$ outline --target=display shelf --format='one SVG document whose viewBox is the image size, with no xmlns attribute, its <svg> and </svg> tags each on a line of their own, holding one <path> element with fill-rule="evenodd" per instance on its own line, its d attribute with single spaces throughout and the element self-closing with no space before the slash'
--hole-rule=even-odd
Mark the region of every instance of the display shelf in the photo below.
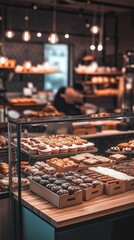
<svg viewBox="0 0 134 240">
<path fill-rule="evenodd" d="M 128 132 L 124 131 L 112 130 L 103 130 L 105 131 L 98 132 L 94 134 L 88 134 L 82 135 L 84 134 L 80 135 L 78 135 L 82 138 L 93 138 L 91 137 L 96 138 L 109 136 L 120 135 L 124 136 L 122 135 L 126 135 L 126 132 L 128 134 L 132 134 L 133 136 L 134 132 L 133 130 L 126 131 Z"/>
<path fill-rule="evenodd" d="M 28 151 L 21 149 L 21 152 L 25 154 L 31 158 L 29 159 L 35 159 L 36 161 L 39 160 L 37 161 L 41 160 L 45 160 L 51 158 L 62 158 L 72 156 L 78 154 L 87 152 L 88 153 L 94 153 L 98 151 L 98 150 L 99 149 L 95 148 L 92 150 L 79 151 L 64 153 L 53 154 L 41 156 L 39 155 L 33 155 L 28 152 Z M 16 148 L 18 147 L 16 145 L 12 143 L 12 146 Z"/>
<path fill-rule="evenodd" d="M 15 70 L 16 75 L 17 74 L 52 74 L 60 72 L 59 71 L 55 69 L 47 69 L 43 71 L 36 71 L 24 69 L 24 70 L 21 71 Z"/>
<path fill-rule="evenodd" d="M 106 76 L 110 77 L 117 76 L 122 76 L 123 74 L 123 73 L 119 71 L 107 72 L 98 72 L 100 71 L 92 72 L 83 70 L 79 70 L 75 68 L 75 73 L 78 74 L 83 75 L 98 76 Z"/>
<path fill-rule="evenodd" d="M 14 69 L 16 65 L 16 60 L 12 59 L 8 59 L 5 63 L 0 63 L 0 69 Z"/>
<path fill-rule="evenodd" d="M 134 151 L 127 152 L 125 151 L 113 151 L 110 149 L 109 149 L 105 151 L 106 153 L 113 154 L 121 154 L 131 156 L 132 155 L 133 156 L 134 155 Z"/>
<path fill-rule="evenodd" d="M 89 85 L 100 85 L 109 84 L 110 83 L 115 85 L 116 84 L 118 83 L 116 82 L 114 82 L 114 83 L 109 80 L 108 82 L 93 82 L 89 80 L 85 81 L 76 81 L 74 82 L 78 84 Z"/>
</svg>

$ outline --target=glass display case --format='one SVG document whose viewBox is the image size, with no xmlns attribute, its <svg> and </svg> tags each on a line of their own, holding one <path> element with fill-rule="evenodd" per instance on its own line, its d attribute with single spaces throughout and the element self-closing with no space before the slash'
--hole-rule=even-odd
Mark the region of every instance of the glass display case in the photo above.
<svg viewBox="0 0 134 240">
<path fill-rule="evenodd" d="M 74 214 L 72 218 L 75 222 L 82 221 L 85 216 L 81 219 L 78 212 L 75 217 L 75 210 L 87 207 L 88 203 L 97 206 L 98 203 L 96 199 L 100 198 L 102 204 L 104 200 L 104 205 L 101 205 L 103 216 L 108 214 L 105 201 L 109 202 L 108 210 L 114 208 L 112 197 L 117 195 L 119 199 L 116 204 L 116 209 L 119 209 L 119 202 L 122 201 L 122 210 L 128 203 L 132 207 L 133 202 L 132 197 L 134 186 L 134 163 L 133 159 L 134 151 L 134 116 L 131 112 L 126 114 L 114 115 L 109 114 L 90 117 L 86 116 L 62 117 L 39 119 L 29 119 L 9 120 L 8 129 L 10 176 L 10 185 L 11 197 L 17 202 L 18 216 L 18 239 L 22 239 L 25 229 L 22 225 L 24 214 L 22 209 L 25 207 L 43 219 L 44 221 L 53 225 L 55 221 L 51 218 L 52 211 L 49 216 L 40 209 L 41 204 L 47 204 L 47 209 L 52 209 L 57 213 L 64 207 L 69 215 L 74 205 Z M 94 214 L 97 215 L 97 208 L 94 207 Z M 128 195 L 127 203 L 123 200 Z M 15 151 L 15 156 L 11 155 L 13 150 Z M 71 225 L 74 222 L 70 221 Z M 64 225 L 66 221 L 64 218 Z M 40 205 L 38 201 L 41 201 Z"/>
</svg>

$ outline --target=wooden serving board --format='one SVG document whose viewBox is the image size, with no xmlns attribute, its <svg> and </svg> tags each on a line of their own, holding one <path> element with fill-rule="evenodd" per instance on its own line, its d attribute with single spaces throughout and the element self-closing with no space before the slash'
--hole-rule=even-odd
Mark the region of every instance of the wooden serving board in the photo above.
<svg viewBox="0 0 134 240">
<path fill-rule="evenodd" d="M 22 204 L 30 210 L 32 211 L 47 222 L 54 226 L 54 227 L 58 228 L 90 220 L 100 217 L 126 210 L 134 208 L 134 191 L 125 192 L 117 195 L 111 196 L 103 195 L 97 198 L 93 199 L 89 201 L 86 201 L 79 205 L 75 206 L 68 207 L 63 209 L 58 209 L 50 203 L 37 195 L 27 190 L 22 192 Z M 17 192 L 14 192 L 13 195 L 16 200 L 18 199 Z"/>
</svg>

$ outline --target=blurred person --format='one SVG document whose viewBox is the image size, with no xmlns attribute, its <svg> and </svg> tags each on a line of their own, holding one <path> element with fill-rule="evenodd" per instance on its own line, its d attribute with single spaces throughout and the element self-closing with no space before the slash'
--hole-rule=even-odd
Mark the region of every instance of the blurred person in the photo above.
<svg viewBox="0 0 134 240">
<path fill-rule="evenodd" d="M 65 113 L 67 115 L 79 115 L 84 114 L 84 108 L 83 106 L 84 102 L 84 98 L 83 94 L 76 90 L 72 87 L 61 87 L 58 91 L 56 95 L 55 94 L 54 105 L 56 107 L 58 111 Z"/>
</svg>

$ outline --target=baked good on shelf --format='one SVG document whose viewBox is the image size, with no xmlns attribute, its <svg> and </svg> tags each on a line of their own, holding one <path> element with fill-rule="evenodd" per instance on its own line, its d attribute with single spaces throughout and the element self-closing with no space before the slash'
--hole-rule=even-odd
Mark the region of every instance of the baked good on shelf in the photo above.
<svg viewBox="0 0 134 240">
<path fill-rule="evenodd" d="M 121 143 L 120 143 L 117 145 L 120 149 L 121 150 L 124 148 L 129 147 L 129 143 L 125 142 Z"/>
<path fill-rule="evenodd" d="M 107 176 L 109 176 L 116 179 L 123 181 L 127 181 L 134 180 L 134 177 L 132 177 L 124 173 L 122 173 L 113 169 L 111 169 L 106 167 L 102 167 L 98 166 L 100 167 L 92 167 L 90 168 L 91 170 L 101 174 L 103 174 Z"/>
<path fill-rule="evenodd" d="M 69 147 L 65 145 L 61 146 L 63 147 L 59 147 L 59 152 L 62 153 L 67 153 L 69 151 Z"/>
<path fill-rule="evenodd" d="M 40 156 L 51 155 L 52 151 L 50 147 L 49 148 L 43 149 L 44 150 L 38 149 L 38 153 Z"/>
<path fill-rule="evenodd" d="M 8 142 L 7 138 L 1 135 L 0 136 L 0 149 L 1 149 L 6 146 L 7 146 Z"/>
<path fill-rule="evenodd" d="M 120 148 L 117 146 L 113 147 L 111 147 L 110 150 L 114 152 L 116 152 L 120 151 Z"/>
<path fill-rule="evenodd" d="M 86 150 L 93 150 L 95 146 L 94 143 L 90 142 L 84 143 L 85 147 L 86 145 Z"/>
<path fill-rule="evenodd" d="M 126 158 L 128 157 L 122 154 L 117 154 L 119 153 L 108 156 L 111 157 L 109 158 L 117 162 L 120 161 L 128 159 Z"/>
<path fill-rule="evenodd" d="M 83 161 L 83 164 L 89 165 L 93 165 L 101 163 L 100 162 L 100 161 L 96 159 L 87 159 Z"/>
</svg>

